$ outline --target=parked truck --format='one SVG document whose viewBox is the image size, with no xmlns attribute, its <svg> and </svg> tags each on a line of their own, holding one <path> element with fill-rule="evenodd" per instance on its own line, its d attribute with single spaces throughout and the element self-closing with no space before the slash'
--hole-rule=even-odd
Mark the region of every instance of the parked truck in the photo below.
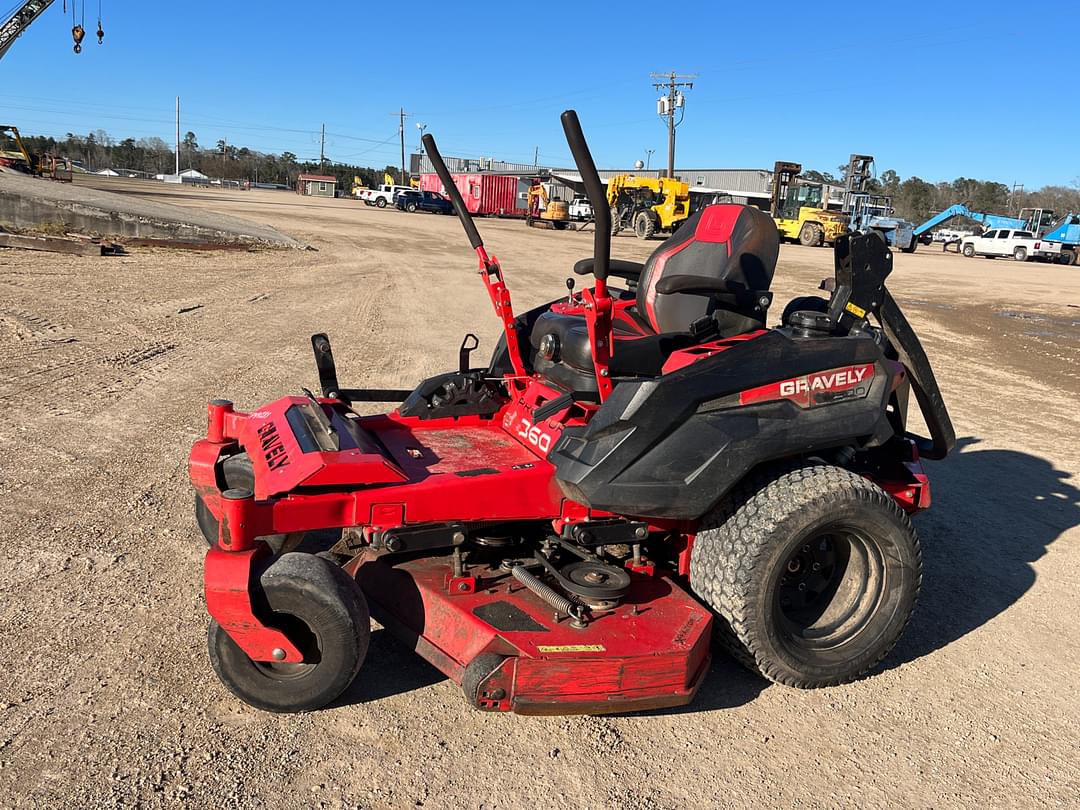
<svg viewBox="0 0 1080 810">
<path fill-rule="evenodd" d="M 1033 232 L 1019 229 L 1000 228 L 989 230 L 980 235 L 970 236 L 963 238 L 960 249 L 964 256 L 969 258 L 980 256 L 992 258 L 1010 256 L 1017 261 L 1026 261 L 1033 257 L 1036 241 Z"/>
<path fill-rule="evenodd" d="M 363 189 L 359 191 L 358 198 L 366 204 L 382 208 L 395 203 L 397 195 L 405 191 L 415 190 L 410 186 L 400 185 L 382 184 L 373 189 Z"/>
</svg>

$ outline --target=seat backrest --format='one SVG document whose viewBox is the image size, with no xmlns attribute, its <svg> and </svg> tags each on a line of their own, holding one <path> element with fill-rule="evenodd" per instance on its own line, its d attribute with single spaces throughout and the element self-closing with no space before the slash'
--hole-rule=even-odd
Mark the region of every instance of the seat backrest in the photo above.
<svg viewBox="0 0 1080 810">
<path fill-rule="evenodd" d="M 771 216 L 756 208 L 733 204 L 716 204 L 707 206 L 689 217 L 649 258 L 641 275 L 637 290 L 637 311 L 657 333 L 689 331 L 691 324 L 703 317 L 714 314 L 723 333 L 734 334 L 763 326 L 763 313 L 722 303 L 714 296 L 704 293 L 659 293 L 655 287 L 662 277 L 680 275 L 712 278 L 725 281 L 733 293 L 739 290 L 767 291 L 772 281 L 779 250 L 779 235 Z"/>
</svg>

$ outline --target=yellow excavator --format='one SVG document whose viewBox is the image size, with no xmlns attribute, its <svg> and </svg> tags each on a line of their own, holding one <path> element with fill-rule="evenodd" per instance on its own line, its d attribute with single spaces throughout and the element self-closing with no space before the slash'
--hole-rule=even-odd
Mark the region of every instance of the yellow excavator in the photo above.
<svg viewBox="0 0 1080 810">
<path fill-rule="evenodd" d="M 612 233 L 616 234 L 623 229 L 632 229 L 639 238 L 648 239 L 657 233 L 666 234 L 674 232 L 690 214 L 690 202 L 689 185 L 674 178 L 639 177 L 632 175 L 617 175 L 607 180 L 607 202 L 612 211 Z"/>
<path fill-rule="evenodd" d="M 31 174 L 40 174 L 40 169 L 38 163 L 26 148 L 16 127 L 11 125 L 0 125 L 0 165 Z"/>
<path fill-rule="evenodd" d="M 526 218 L 526 224 L 530 227 L 549 228 L 559 230 L 571 228 L 568 203 L 560 200 L 550 200 L 546 190 L 541 181 L 534 181 L 528 191 Z"/>
<path fill-rule="evenodd" d="M 782 161 L 777 161 L 774 166 L 770 212 L 783 239 L 797 240 L 800 244 L 808 246 L 832 245 L 836 238 L 847 230 L 847 217 L 838 212 L 827 210 L 823 184 L 799 177 L 802 168 L 801 164 Z"/>
</svg>

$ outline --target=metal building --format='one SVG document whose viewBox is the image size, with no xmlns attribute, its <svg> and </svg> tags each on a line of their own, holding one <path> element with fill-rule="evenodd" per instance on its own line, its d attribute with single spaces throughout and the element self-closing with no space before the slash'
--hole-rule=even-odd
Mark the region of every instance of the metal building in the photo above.
<svg viewBox="0 0 1080 810">
<path fill-rule="evenodd" d="M 773 172 L 765 169 L 712 169 L 676 168 L 676 176 L 689 185 L 691 191 L 715 195 L 727 201 L 768 209 Z M 444 157 L 448 167 L 453 174 L 485 172 L 552 178 L 548 192 L 566 201 L 585 191 L 576 167 L 559 167 L 510 163 L 490 158 L 466 158 Z M 619 174 L 634 174 L 638 176 L 662 176 L 663 170 L 644 171 L 627 168 L 599 170 L 599 174 L 603 180 Z M 412 154 L 411 169 L 413 175 L 431 174 L 434 170 L 426 155 Z"/>
</svg>

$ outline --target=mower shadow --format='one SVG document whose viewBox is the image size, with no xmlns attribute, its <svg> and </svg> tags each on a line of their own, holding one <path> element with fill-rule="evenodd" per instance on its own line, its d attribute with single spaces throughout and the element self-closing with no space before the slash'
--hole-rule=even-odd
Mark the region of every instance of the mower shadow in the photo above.
<svg viewBox="0 0 1080 810">
<path fill-rule="evenodd" d="M 398 640 L 386 628 L 373 629 L 366 658 L 359 674 L 347 690 L 332 705 L 340 707 L 365 703 L 418 690 L 446 680 L 446 676 Z"/>
<path fill-rule="evenodd" d="M 1080 489 L 1068 481 L 1070 473 L 1056 469 L 1047 459 L 1011 450 L 974 450 L 980 439 L 970 437 L 958 440 L 956 449 L 947 460 L 929 466 L 934 506 L 916 520 L 924 556 L 924 577 L 920 601 L 908 630 L 886 662 L 886 669 L 918 659 L 968 635 L 1009 608 L 1031 588 L 1037 576 L 1032 566 L 1061 535 L 1080 524 Z"/>
<path fill-rule="evenodd" d="M 712 659 L 709 670 L 694 700 L 688 705 L 629 713 L 627 717 L 659 717 L 731 709 L 750 703 L 772 683 L 750 672 L 714 644 L 712 648 Z"/>
</svg>

